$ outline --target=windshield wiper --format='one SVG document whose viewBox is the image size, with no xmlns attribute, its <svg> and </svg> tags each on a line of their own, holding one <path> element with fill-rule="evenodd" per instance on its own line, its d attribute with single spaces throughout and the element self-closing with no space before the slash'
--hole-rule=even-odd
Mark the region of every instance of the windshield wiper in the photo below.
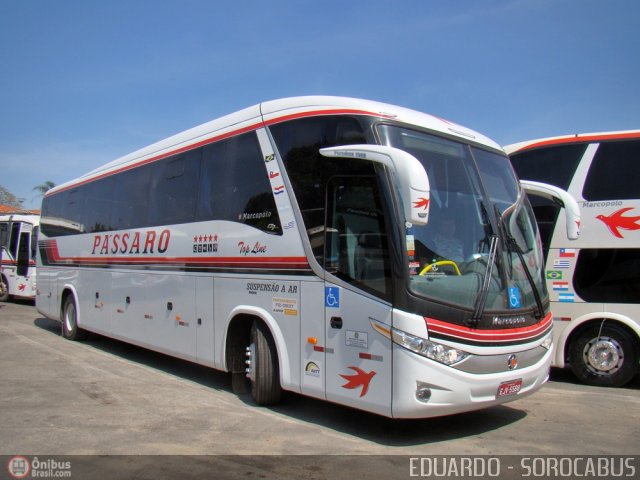
<svg viewBox="0 0 640 480">
<path fill-rule="evenodd" d="M 473 315 L 470 321 L 473 327 L 477 327 L 481 319 L 486 303 L 491 280 L 493 268 L 497 251 L 498 241 L 498 236 L 494 234 L 489 238 L 491 239 L 490 243 L 489 254 L 487 261 L 487 266 L 483 280 L 482 287 L 477 297 Z"/>
<path fill-rule="evenodd" d="M 473 315 L 468 322 L 470 326 L 475 328 L 479 323 L 485 308 L 487 298 L 497 252 L 498 240 L 499 236 L 495 232 L 486 207 L 484 201 L 479 201 L 485 232 L 485 236 L 480 245 L 484 244 L 489 238 L 489 254 L 487 260 L 487 264 L 484 275 L 481 288 L 476 299 Z M 483 247 L 479 246 L 480 250 Z"/>
<path fill-rule="evenodd" d="M 536 304 L 537 309 L 534 313 L 535 318 L 538 319 L 542 318 L 544 310 L 539 292 L 534 280 L 524 258 L 522 250 L 516 240 L 507 229 L 504 220 L 504 215 L 501 215 L 496 205 L 494 205 L 497 217 L 499 234 L 504 238 L 509 255 L 508 256 L 511 265 L 511 255 L 512 251 L 515 251 L 523 268 L 525 275 L 532 290 Z M 524 197 L 521 193 L 513 206 L 511 215 L 515 215 L 521 206 Z M 510 264 L 510 270 L 513 268 Z"/>
<path fill-rule="evenodd" d="M 508 244 L 507 242 L 508 247 L 513 246 L 516 253 L 519 258 L 528 281 L 532 289 L 537 308 L 534 314 L 535 318 L 539 319 L 543 317 L 544 309 L 540 295 L 537 287 L 529 269 L 524 258 L 522 250 L 518 244 L 516 240 L 512 235 L 508 235 L 507 238 Z M 511 248 L 508 249 L 511 251 Z"/>
</svg>

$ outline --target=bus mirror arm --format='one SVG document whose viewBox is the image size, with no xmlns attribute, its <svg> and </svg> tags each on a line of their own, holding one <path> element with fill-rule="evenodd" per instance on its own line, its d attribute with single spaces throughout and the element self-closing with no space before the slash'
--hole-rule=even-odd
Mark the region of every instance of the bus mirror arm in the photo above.
<svg viewBox="0 0 640 480">
<path fill-rule="evenodd" d="M 406 221 L 416 225 L 427 225 L 429 216 L 430 188 L 428 176 L 423 166 L 414 156 L 403 150 L 386 146 L 362 144 L 363 145 L 352 145 L 324 148 L 320 149 L 320 154 L 326 157 L 357 159 L 378 163 L 387 166 L 396 176 L 398 184 L 398 189 L 402 198 L 403 209 Z"/>
<path fill-rule="evenodd" d="M 520 180 L 522 187 L 527 193 L 540 196 L 558 203 L 563 207 L 565 211 L 567 236 L 569 240 L 575 240 L 579 237 L 579 233 L 581 218 L 580 208 L 575 198 L 566 191 L 558 187 L 544 183 L 526 180 Z"/>
</svg>

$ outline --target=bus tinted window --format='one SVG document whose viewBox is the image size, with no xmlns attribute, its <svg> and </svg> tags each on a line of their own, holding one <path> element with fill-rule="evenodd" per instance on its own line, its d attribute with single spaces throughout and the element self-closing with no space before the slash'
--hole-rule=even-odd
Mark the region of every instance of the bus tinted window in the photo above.
<svg viewBox="0 0 640 480">
<path fill-rule="evenodd" d="M 5 247 L 8 243 L 8 222 L 0 222 L 0 247 Z"/>
<path fill-rule="evenodd" d="M 520 179 L 531 180 L 542 182 L 557 186 L 563 189 L 567 190 L 578 164 L 586 149 L 587 144 L 572 144 L 566 145 L 542 148 L 515 154 L 509 157 Z"/>
<path fill-rule="evenodd" d="M 197 207 L 197 220 L 217 219 L 243 223 L 269 233 L 282 234 L 282 230 L 265 163 L 255 133 L 249 133 L 218 142 L 208 146 L 203 150 L 202 169 L 200 184 L 200 197 Z"/>
<path fill-rule="evenodd" d="M 150 187 L 150 195 L 153 200 L 149 205 L 148 220 L 150 225 L 189 223 L 194 221 L 197 198 L 197 188 L 201 154 L 201 150 L 197 149 L 182 155 L 164 160 L 155 165 Z"/>
<path fill-rule="evenodd" d="M 527 194 L 534 212 L 540 235 L 545 259 L 547 258 L 556 222 L 561 209 L 559 205 L 551 200 L 537 195 Z"/>
<path fill-rule="evenodd" d="M 228 139 L 175 156 L 124 171 L 48 197 L 43 203 L 42 227 L 45 234 L 51 237 L 88 232 L 119 230 L 211 220 L 225 220 L 243 223 L 270 233 L 283 234 L 266 168 L 255 132 Z"/>
<path fill-rule="evenodd" d="M 84 186 L 80 188 L 86 188 L 85 205 L 83 221 L 86 232 L 99 232 L 113 230 L 113 224 L 111 220 L 111 204 L 113 195 L 114 185 L 113 177 L 108 177 L 92 183 L 90 186 Z"/>
<path fill-rule="evenodd" d="M 346 281 L 384 297 L 389 297 L 391 290 L 391 278 L 385 221 L 379 187 L 374 176 L 353 176 L 341 177 L 337 176 L 330 179 L 327 186 L 327 216 L 325 269 Z"/>
<path fill-rule="evenodd" d="M 640 141 L 630 141 L 626 142 L 619 142 L 601 143 L 590 167 L 583 191 L 584 198 L 589 201 L 620 199 L 635 199 L 640 198 L 640 187 L 636 177 L 633 173 L 637 172 L 640 164 Z"/>
<path fill-rule="evenodd" d="M 41 226 L 43 233 L 50 237 L 61 236 L 80 233 L 84 233 L 84 227 L 81 221 L 76 220 L 72 220 L 67 217 L 67 209 L 70 199 L 70 191 L 65 191 L 44 199 L 41 220 Z M 75 208 L 70 209 L 75 211 Z"/>
<path fill-rule="evenodd" d="M 147 212 L 150 200 L 149 195 L 149 179 L 152 178 L 154 164 L 132 169 L 118 175 L 115 183 L 114 194 L 111 213 L 111 220 L 113 228 L 117 230 L 138 228 L 143 227 L 150 226 L 147 216 Z"/>
<path fill-rule="evenodd" d="M 321 264 L 324 253 L 325 189 L 330 178 L 339 175 L 374 175 L 373 166 L 367 162 L 351 161 L 342 158 L 337 161 L 322 157 L 319 152 L 320 148 L 342 145 L 372 143 L 367 141 L 364 127 L 357 118 L 340 116 L 338 117 L 328 116 L 302 119 L 277 124 L 270 127 L 279 151 L 283 159 L 297 199 L 315 256 Z"/>
<path fill-rule="evenodd" d="M 640 249 L 582 249 L 579 253 L 573 280 L 575 291 L 581 298 L 588 302 L 617 303 L 640 303 L 640 278 L 637 274 L 640 270 Z"/>
<path fill-rule="evenodd" d="M 85 202 L 84 188 L 75 188 L 68 191 L 66 195 L 66 205 L 64 206 L 63 215 L 65 219 L 75 224 L 82 225 L 82 219 Z"/>
</svg>

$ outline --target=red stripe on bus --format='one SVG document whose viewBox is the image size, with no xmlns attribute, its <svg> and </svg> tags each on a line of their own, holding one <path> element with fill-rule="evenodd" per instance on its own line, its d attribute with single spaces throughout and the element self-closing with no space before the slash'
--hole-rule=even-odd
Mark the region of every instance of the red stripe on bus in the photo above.
<svg viewBox="0 0 640 480">
<path fill-rule="evenodd" d="M 116 169 L 67 186 L 58 190 L 45 194 L 46 197 L 117 174 L 126 171 L 158 161 L 162 159 L 226 139 L 238 135 L 259 129 L 265 126 L 271 125 L 294 119 L 307 117 L 337 114 L 371 115 L 378 117 L 388 118 L 394 116 L 362 110 L 352 109 L 329 109 L 327 110 L 317 110 L 297 113 L 275 118 L 265 122 L 261 121 L 250 125 L 179 148 L 135 163 L 126 165 Z"/>
<path fill-rule="evenodd" d="M 139 257 L 123 256 L 83 257 L 65 257 L 60 255 L 56 241 L 49 241 L 44 244 L 48 259 L 53 263 L 71 264 L 100 265 L 118 264 L 141 265 L 161 264 L 168 265 L 183 265 L 187 264 L 196 265 L 239 266 L 258 265 L 264 267 L 275 267 L 280 266 L 288 268 L 310 268 L 306 257 L 163 257 L 143 256 Z"/>
<path fill-rule="evenodd" d="M 537 148 L 558 145 L 578 143 L 586 143 L 604 141 L 613 140 L 636 139 L 640 139 L 640 132 L 628 132 L 626 133 L 596 134 L 579 135 L 572 137 L 567 137 L 552 139 L 537 141 L 522 147 L 519 149 L 511 153 L 512 154 L 518 153 Z"/>
<path fill-rule="evenodd" d="M 17 266 L 18 264 L 17 260 L 3 259 L 1 263 L 2 265 L 7 266 Z M 28 266 L 32 267 L 36 266 L 36 262 L 33 260 L 29 260 L 28 265 Z"/>
<path fill-rule="evenodd" d="M 525 340 L 530 338 L 534 338 L 542 334 L 551 327 L 552 321 L 552 315 L 550 312 L 543 320 L 536 324 L 531 326 L 506 329 L 480 330 L 453 324 L 425 317 L 426 324 L 429 331 L 440 334 L 463 339 L 484 342 L 508 342 L 516 340 Z"/>
</svg>

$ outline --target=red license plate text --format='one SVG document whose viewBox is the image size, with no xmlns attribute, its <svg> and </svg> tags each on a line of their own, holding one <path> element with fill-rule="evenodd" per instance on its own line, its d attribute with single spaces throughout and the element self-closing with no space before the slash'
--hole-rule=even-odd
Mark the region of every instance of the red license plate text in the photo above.
<svg viewBox="0 0 640 480">
<path fill-rule="evenodd" d="M 517 394 L 520 390 L 522 386 L 522 379 L 518 379 L 512 381 L 504 382 L 500 384 L 498 389 L 497 396 L 498 397 L 508 396 Z"/>
</svg>

